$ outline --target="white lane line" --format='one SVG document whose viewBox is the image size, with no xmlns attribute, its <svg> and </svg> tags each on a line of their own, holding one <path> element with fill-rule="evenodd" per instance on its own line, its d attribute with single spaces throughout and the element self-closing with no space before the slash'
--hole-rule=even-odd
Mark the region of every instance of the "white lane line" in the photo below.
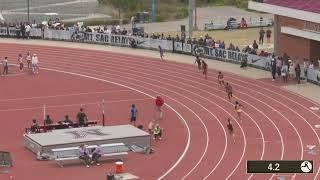
<svg viewBox="0 0 320 180">
<path fill-rule="evenodd" d="M 185 125 L 186 127 L 188 136 L 187 137 L 187 141 L 186 146 L 183 152 L 176 162 L 161 176 L 158 178 L 159 180 L 164 178 L 167 175 L 180 163 L 186 154 L 189 148 L 190 144 L 190 140 L 191 136 L 190 129 L 186 121 L 181 114 L 177 111 L 171 106 L 169 104 L 165 103 L 166 106 L 168 107 L 177 114 Z M 42 68 L 42 69 L 50 71 L 58 72 L 62 73 L 69 74 L 73 75 L 87 78 L 97 80 L 104 82 L 106 82 L 121 86 L 135 91 L 145 95 L 149 97 L 154 99 L 155 97 L 151 95 L 141 91 L 132 87 L 128 86 L 115 82 L 104 79 L 98 78 L 91 76 L 65 71 L 54 69 L 46 68 Z"/>
<path fill-rule="evenodd" d="M 132 90 L 111 90 L 109 91 L 105 91 L 89 92 L 78 93 L 64 94 L 55 95 L 43 96 L 38 96 L 30 97 L 18 98 L 2 99 L 0 99 L 0 102 L 15 101 L 28 100 L 41 99 L 54 98 L 61 97 L 76 96 L 85 95 L 102 94 L 106 93 L 123 92 L 128 92 Z"/>
<path fill-rule="evenodd" d="M 320 168 L 319 168 L 318 172 L 319 172 Z M 230 74 L 232 74 L 231 72 Z M 300 94 L 300 96 L 301 96 L 301 95 Z M 306 98 L 305 97 L 305 99 L 306 99 Z M 307 98 L 307 100 L 308 100 L 308 99 Z M 317 173 L 317 174 L 318 174 L 319 173 Z"/>
<path fill-rule="evenodd" d="M 102 103 L 100 102 L 95 101 L 95 102 L 78 103 L 72 104 L 54 105 L 46 105 L 46 108 L 56 108 L 54 109 L 61 108 L 70 107 L 84 105 L 99 105 Z M 0 112 L 20 111 L 28 110 L 41 109 L 44 107 L 42 106 L 37 106 L 33 107 L 20 108 L 4 109 L 0 109 Z M 150 100 L 150 98 L 142 98 L 138 99 L 134 99 L 118 100 L 108 101 L 104 102 L 107 104 L 114 103 L 128 102 L 137 101 L 143 101 Z"/>
<path fill-rule="evenodd" d="M 151 86 L 155 86 L 159 88 L 162 88 L 167 90 L 168 91 L 172 91 L 170 92 L 177 93 L 178 95 L 182 95 L 178 93 L 167 89 L 159 86 L 157 86 L 156 85 L 140 81 L 140 82 L 148 84 Z M 130 76 L 129 75 L 124 78 L 131 79 L 130 81 L 134 81 L 132 80 L 138 81 L 138 80 L 131 78 L 128 77 L 134 76 L 137 76 L 133 74 Z M 193 169 L 192 167 L 192 171 L 198 166 L 204 156 L 202 156 L 200 160 L 196 165 Z M 244 141 L 244 150 L 242 155 L 242 159 L 243 158 L 246 146 L 246 142 Z M 203 97 L 193 92 L 189 91 L 188 92 L 196 95 L 202 98 L 206 99 L 206 98 Z M 194 102 L 203 107 L 203 106 L 189 98 L 185 97 L 183 97 L 189 99 L 189 100 Z M 240 124 L 238 124 L 241 129 L 244 136 L 244 140 L 245 140 L 245 137 L 243 129 L 242 129 Z M 225 133 L 225 131 L 223 125 L 221 124 L 222 127 Z M 219 162 L 220 163 L 223 158 L 222 156 Z M 109 73 L 103 73 L 105 72 L 101 73 L 106 75 Z M 210 101 L 212 104 L 213 102 L 207 99 L 209 102 Z M 226 148 L 225 149 L 223 155 L 225 154 Z M 80 70 L 80 69 L 83 70 L 83 67 L 82 69 L 80 68 L 81 69 L 77 68 Z M 149 78 L 147 78 L 150 80 L 153 80 Z M 241 163 L 238 163 L 238 164 L 239 165 Z M 220 120 L 219 123 L 221 123 Z M 206 153 L 206 152 L 207 151 L 203 152 Z M 238 123 L 237 120 L 236 122 Z M 48 64 L 47 62 L 46 64 Z M 109 75 L 111 75 L 110 73 Z M 149 76 L 151 76 L 150 74 Z M 238 161 L 240 162 L 242 161 Z M 188 174 L 190 174 L 189 172 Z M 88 69 L 87 70 L 88 72 Z"/>
<path fill-rule="evenodd" d="M 252 121 L 256 124 L 260 131 L 261 132 L 261 129 L 260 128 L 255 121 L 251 118 Z M 263 142 L 263 148 L 264 146 L 264 140 Z M 264 147 L 263 149 L 263 154 L 264 152 Z M 115 67 L 114 65 L 113 67 Z M 145 75 L 147 75 L 146 73 Z M 149 76 L 151 76 L 150 74 Z M 166 80 L 168 80 L 167 78 Z M 261 133 L 261 134 L 262 134 L 263 133 Z M 238 163 L 238 165 L 239 165 L 239 164 Z"/>
</svg>

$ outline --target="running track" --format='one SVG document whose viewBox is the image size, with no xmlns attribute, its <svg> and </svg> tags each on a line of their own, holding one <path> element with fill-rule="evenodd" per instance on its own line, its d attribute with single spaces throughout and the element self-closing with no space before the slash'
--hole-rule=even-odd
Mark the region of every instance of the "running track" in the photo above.
<svg viewBox="0 0 320 180">
<path fill-rule="evenodd" d="M 225 80 L 232 84 L 234 91 L 234 97 L 231 102 L 227 100 L 224 88 L 218 85 L 216 79 L 217 73 L 214 69 L 209 70 L 208 80 L 204 80 L 202 74 L 196 71 L 189 65 L 170 62 L 162 62 L 157 59 L 105 52 L 52 47 L 45 47 L 11 44 L 0 44 L 0 55 L 6 54 L 11 59 L 16 59 L 18 53 L 23 53 L 27 51 L 37 52 L 42 70 L 78 76 L 108 83 L 113 82 L 151 96 L 159 94 L 163 96 L 169 108 L 175 109 L 186 123 L 181 122 L 185 127 L 174 130 L 177 135 L 169 138 L 181 141 L 179 134 L 184 134 L 183 140 L 185 144 L 181 151 L 181 157 L 175 159 L 171 166 L 162 168 L 166 169 L 159 174 L 157 178 L 168 179 L 232 179 L 236 180 L 243 179 L 277 179 L 275 174 L 264 174 L 260 175 L 246 174 L 246 161 L 262 159 L 271 160 L 290 160 L 313 159 L 315 165 L 313 174 L 307 175 L 292 174 L 286 176 L 292 179 L 319 179 L 319 160 L 307 153 L 307 145 L 316 145 L 317 151 L 320 144 L 319 131 L 313 128 L 320 121 L 320 113 L 309 110 L 310 106 L 320 106 L 312 101 L 265 82 L 241 77 L 233 74 L 225 74 Z M 244 106 L 243 122 L 237 122 L 233 104 L 236 99 Z M 226 120 L 229 116 L 234 122 L 236 137 L 236 143 L 234 144 L 226 129 Z M 175 149 L 175 144 L 166 144 L 168 149 Z M 161 164 L 156 164 L 153 169 L 161 168 Z M 170 153 L 161 158 L 171 158 Z"/>
</svg>

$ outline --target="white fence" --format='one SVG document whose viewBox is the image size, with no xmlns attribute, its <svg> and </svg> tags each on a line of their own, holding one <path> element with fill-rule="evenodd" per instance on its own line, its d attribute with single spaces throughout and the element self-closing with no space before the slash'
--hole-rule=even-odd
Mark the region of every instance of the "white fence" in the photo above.
<svg viewBox="0 0 320 180">
<path fill-rule="evenodd" d="M 251 19 L 247 19 L 247 27 L 265 27 L 273 25 L 273 19 L 263 19 L 261 20 L 257 18 Z M 214 22 L 205 24 L 204 26 L 204 30 L 216 30 L 225 29 L 227 26 L 227 21 L 217 21 L 219 22 Z M 240 28 L 241 20 L 240 18 L 240 20 L 232 21 L 230 22 L 229 27 L 231 29 L 236 29 Z"/>
</svg>

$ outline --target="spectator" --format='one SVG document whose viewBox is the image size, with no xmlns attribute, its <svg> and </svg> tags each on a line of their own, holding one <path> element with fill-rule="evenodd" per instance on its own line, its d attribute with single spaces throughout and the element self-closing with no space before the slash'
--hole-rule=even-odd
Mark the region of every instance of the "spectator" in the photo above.
<svg viewBox="0 0 320 180">
<path fill-rule="evenodd" d="M 252 46 L 252 47 L 254 50 L 258 50 L 259 47 L 255 39 Z"/>
<path fill-rule="evenodd" d="M 46 117 L 44 121 L 44 124 L 47 125 L 51 125 L 53 122 L 51 118 L 50 119 L 50 115 L 46 115 Z"/>
<path fill-rule="evenodd" d="M 301 70 L 300 65 L 297 61 L 295 69 L 296 76 L 296 80 L 298 81 L 298 84 L 300 84 L 300 80 Z"/>
<path fill-rule="evenodd" d="M 270 28 L 268 28 L 268 30 L 266 32 L 267 39 L 267 43 L 271 43 L 271 36 L 272 32 Z"/>
<path fill-rule="evenodd" d="M 153 130 L 154 138 L 154 140 L 161 140 L 162 138 L 162 130 L 163 132 L 162 127 L 161 129 L 158 123 Z"/>
<path fill-rule="evenodd" d="M 153 119 L 149 122 L 148 127 L 148 129 L 150 136 L 153 132 L 154 127 L 155 129 L 155 120 Z"/>
<path fill-rule="evenodd" d="M 63 122 L 67 124 L 71 124 L 72 126 L 73 122 L 69 117 L 70 116 L 66 115 L 64 121 Z"/>
<path fill-rule="evenodd" d="M 3 75 L 8 75 L 8 66 L 9 66 L 8 62 L 8 58 L 6 56 L 3 61 Z"/>
<path fill-rule="evenodd" d="M 310 69 L 314 69 L 314 62 L 312 60 L 309 64 L 308 68 Z"/>
<path fill-rule="evenodd" d="M 22 39 L 25 39 L 25 35 L 26 29 L 25 28 L 25 24 L 21 23 L 20 26 L 20 28 Z"/>
<path fill-rule="evenodd" d="M 38 74 L 39 73 L 38 60 L 37 54 L 33 54 L 31 61 L 33 74 Z"/>
<path fill-rule="evenodd" d="M 265 32 L 263 28 L 261 28 L 259 32 L 259 44 L 263 45 L 264 42 L 264 38 Z"/>
<path fill-rule="evenodd" d="M 244 57 L 241 61 L 240 69 L 241 68 L 242 69 L 247 68 L 248 64 L 247 66 L 247 59 L 245 58 Z"/>
<path fill-rule="evenodd" d="M 98 165 L 100 165 L 99 160 L 99 159 L 103 154 L 103 153 L 102 149 L 100 145 L 96 145 L 98 146 L 93 150 L 92 155 L 92 159 L 91 164 L 96 163 L 96 165 L 100 166 Z"/>
<path fill-rule="evenodd" d="M 276 66 L 277 70 L 275 71 L 277 71 L 277 75 L 280 76 L 281 76 L 281 69 L 283 62 L 282 61 L 282 57 L 278 57 L 276 60 L 276 64 L 277 68 Z"/>
<path fill-rule="evenodd" d="M 271 62 L 271 66 L 272 78 L 273 76 L 272 81 L 275 81 L 276 77 L 276 73 L 277 69 L 276 60 L 275 56 L 273 54 Z"/>
<path fill-rule="evenodd" d="M 30 130 L 32 133 L 39 133 L 40 132 L 39 125 L 36 120 L 37 119 L 33 119 L 32 122 Z"/>
<path fill-rule="evenodd" d="M 283 77 L 283 81 L 286 82 L 287 82 L 288 78 L 288 65 L 285 63 L 283 63 L 281 70 L 281 76 Z"/>
<path fill-rule="evenodd" d="M 78 153 L 79 159 L 83 160 L 86 165 L 86 167 L 89 167 L 90 158 L 88 149 L 86 148 L 84 144 L 82 144 L 79 146 Z"/>
<path fill-rule="evenodd" d="M 27 24 L 25 28 L 27 40 L 28 38 L 29 40 L 31 28 L 29 24 Z"/>
<path fill-rule="evenodd" d="M 82 127 L 86 126 L 87 124 L 88 119 L 86 114 L 83 112 L 83 108 L 80 108 L 80 112 L 77 114 L 77 118 L 79 126 Z"/>
<path fill-rule="evenodd" d="M 243 29 L 248 27 L 247 22 L 245 19 L 246 18 L 242 18 L 241 20 L 240 27 L 241 28 Z"/>
</svg>

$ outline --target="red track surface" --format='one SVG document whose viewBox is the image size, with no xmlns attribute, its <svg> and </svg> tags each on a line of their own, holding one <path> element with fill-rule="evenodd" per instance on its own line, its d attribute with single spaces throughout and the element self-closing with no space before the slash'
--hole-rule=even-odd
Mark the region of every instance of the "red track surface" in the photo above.
<svg viewBox="0 0 320 180">
<path fill-rule="evenodd" d="M 157 152 L 149 157 L 130 154 L 126 162 L 126 170 L 146 180 L 159 178 L 161 176 L 165 179 L 230 179 L 234 180 L 251 179 L 277 179 L 273 174 L 256 175 L 246 174 L 246 160 L 252 159 L 283 160 L 314 159 L 315 173 L 308 175 L 287 175 L 296 179 L 319 179 L 319 160 L 307 153 L 307 145 L 320 145 L 319 132 L 313 129 L 314 125 L 319 123 L 320 113 L 309 110 L 310 106 L 319 106 L 311 101 L 263 81 L 249 79 L 230 74 L 225 75 L 227 81 L 231 83 L 235 92 L 232 101 L 228 101 L 223 88 L 217 84 L 216 79 L 217 72 L 210 69 L 208 80 L 204 80 L 201 74 L 194 71 L 193 66 L 169 62 L 163 62 L 144 57 L 139 57 L 96 51 L 87 51 L 74 49 L 6 44 L 0 44 L 0 54 L 8 55 L 9 59 L 16 59 L 17 54 L 29 51 L 38 53 L 42 70 L 39 75 L 32 75 L 0 78 L 1 84 L 10 84 L 0 96 L 0 107 L 7 108 L 40 106 L 44 99 L 38 100 L 15 101 L 8 107 L 8 101 L 1 101 L 1 99 L 76 93 L 89 91 L 124 90 L 123 92 L 110 92 L 103 95 L 107 100 L 140 99 L 149 98 L 136 102 L 144 111 L 142 122 L 145 126 L 152 115 L 152 101 L 147 95 L 153 96 L 160 94 L 165 98 L 166 103 L 180 114 L 187 123 L 187 127 L 167 105 L 166 112 L 166 117 L 161 125 L 165 128 L 165 139 L 159 143 L 155 143 Z M 112 168 L 112 164 L 105 164 L 101 167 L 86 168 L 75 166 L 61 169 L 51 162 L 36 162 L 31 154 L 22 147 L 21 140 L 22 129 L 30 122 L 20 117 L 29 119 L 34 116 L 35 111 L 9 111 L 0 114 L 14 123 L 1 126 L 0 138 L 2 143 L 0 146 L 14 153 L 16 165 L 11 172 L 16 179 L 70 179 L 103 179 L 104 173 Z M 132 101 L 110 104 L 112 115 L 107 119 L 112 119 L 114 123 L 126 123 L 127 117 L 126 112 Z M 84 102 L 97 102 L 102 96 L 94 95 L 84 97 L 70 97 L 46 99 L 47 104 L 62 104 L 71 101 L 67 104 L 78 104 Z M 234 121 L 237 142 L 233 144 L 232 139 L 226 131 L 226 117 L 231 117 Z M 237 122 L 234 107 L 235 99 L 244 105 L 243 122 Z M 54 110 L 59 118 L 67 111 L 75 112 L 76 106 L 62 111 Z M 133 88 L 129 92 L 125 92 L 126 88 L 109 83 L 113 82 Z M 94 111 L 96 107 L 90 106 L 92 114 L 99 114 L 98 110 Z M 32 168 L 36 168 L 40 175 L 34 175 Z M 39 85 L 40 89 L 35 86 L 27 87 L 30 83 Z M 24 94 L 13 93 L 22 91 L 31 92 Z M 188 144 L 188 130 L 190 130 L 190 144 Z M 48 91 L 42 89 L 44 83 Z M 144 95 L 133 90 L 143 91 Z M 13 83 L 16 78 L 19 84 Z M 76 178 L 75 173 L 80 175 Z"/>
</svg>

